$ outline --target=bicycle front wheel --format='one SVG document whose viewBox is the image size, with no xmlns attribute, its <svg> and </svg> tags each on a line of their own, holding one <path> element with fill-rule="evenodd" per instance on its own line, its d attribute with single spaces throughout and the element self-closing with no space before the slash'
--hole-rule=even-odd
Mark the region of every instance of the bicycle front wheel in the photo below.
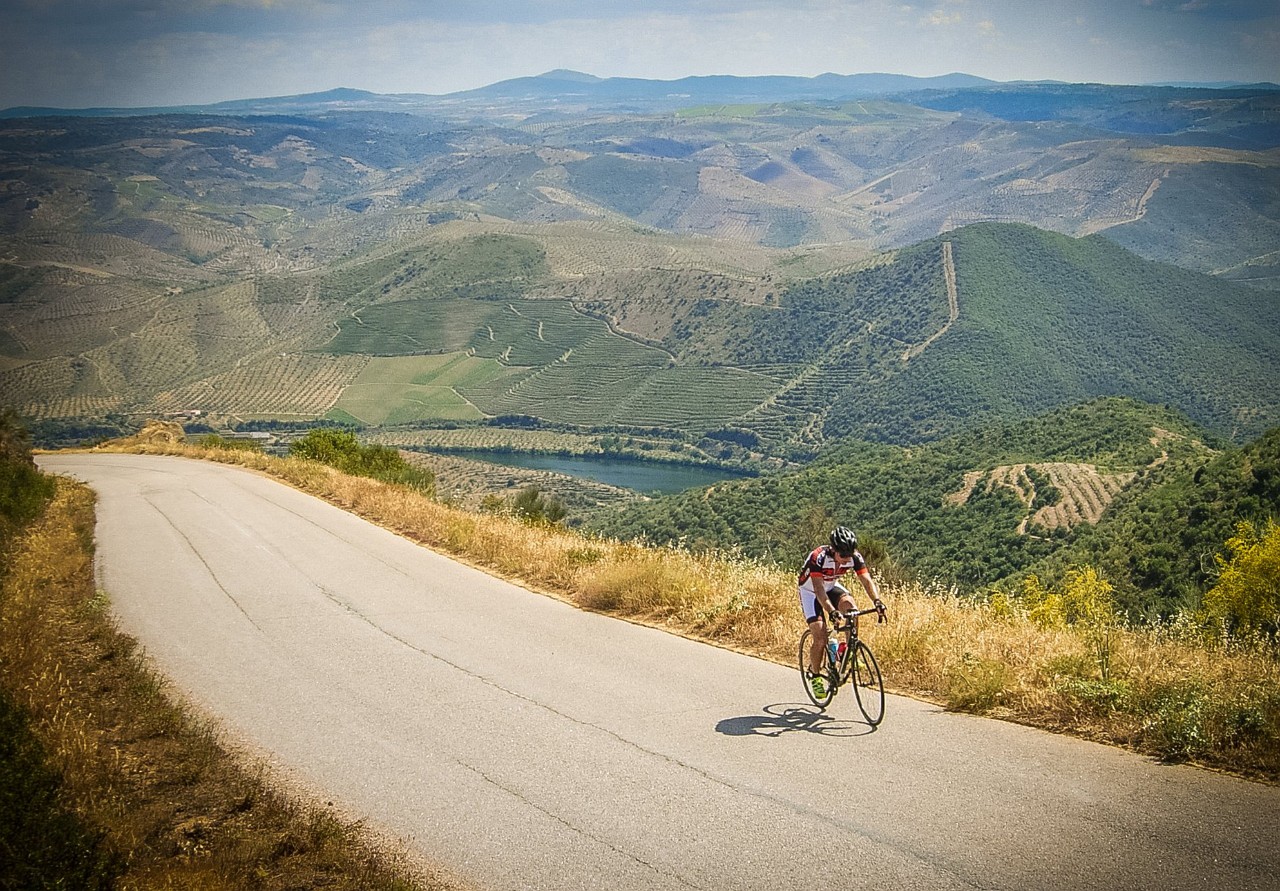
<svg viewBox="0 0 1280 891">
<path fill-rule="evenodd" d="M 809 629 L 803 633 L 800 641 L 798 659 L 801 680 L 806 694 L 810 701 L 820 708 L 825 708 L 834 697 L 836 685 L 832 683 L 825 664 L 825 656 L 816 667 L 810 665 L 810 649 L 813 639 L 813 631 Z M 814 680 L 820 680 L 819 689 L 815 689 Z"/>
<path fill-rule="evenodd" d="M 867 721 L 874 728 L 884 719 L 885 699 L 882 677 L 874 656 L 868 646 L 859 640 L 854 646 L 852 672 L 855 693 L 859 707 Z"/>
</svg>

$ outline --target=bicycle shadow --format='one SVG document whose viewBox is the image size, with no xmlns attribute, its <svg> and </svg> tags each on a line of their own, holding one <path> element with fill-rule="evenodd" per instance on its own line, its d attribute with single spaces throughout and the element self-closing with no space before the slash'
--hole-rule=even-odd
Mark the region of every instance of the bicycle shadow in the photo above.
<svg viewBox="0 0 1280 891">
<path fill-rule="evenodd" d="M 793 703 L 776 703 L 762 707 L 763 714 L 721 719 L 715 728 L 718 733 L 730 736 L 756 736 L 777 737 L 787 733 L 802 732 L 839 737 L 852 737 L 865 736 L 875 732 L 876 728 L 860 720 L 856 721 L 837 717 L 809 705 Z"/>
</svg>

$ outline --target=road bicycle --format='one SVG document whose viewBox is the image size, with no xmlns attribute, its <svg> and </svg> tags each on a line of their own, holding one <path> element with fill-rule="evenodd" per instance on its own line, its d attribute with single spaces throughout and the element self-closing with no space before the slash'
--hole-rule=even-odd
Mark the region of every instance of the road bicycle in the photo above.
<svg viewBox="0 0 1280 891">
<path fill-rule="evenodd" d="M 885 698 L 882 677 L 876 660 L 870 648 L 858 637 L 858 618 L 875 612 L 880 623 L 885 621 L 885 611 L 882 607 L 831 614 L 828 640 L 836 642 L 835 653 L 829 645 L 823 658 L 824 663 L 817 672 L 809 664 L 813 629 L 806 629 L 800 640 L 799 651 L 799 667 L 806 694 L 815 705 L 825 709 L 843 684 L 852 682 L 859 708 L 870 725 L 875 728 L 884 717 Z M 823 678 L 825 688 L 824 695 L 818 696 L 814 691 L 812 681 L 815 675 Z"/>
</svg>

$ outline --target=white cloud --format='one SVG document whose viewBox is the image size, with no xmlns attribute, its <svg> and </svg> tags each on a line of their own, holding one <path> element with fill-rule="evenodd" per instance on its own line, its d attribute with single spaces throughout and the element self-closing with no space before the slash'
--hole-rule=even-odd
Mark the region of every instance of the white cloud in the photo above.
<svg viewBox="0 0 1280 891">
<path fill-rule="evenodd" d="M 940 27 L 960 24 L 963 19 L 962 14 L 958 12 L 946 12 L 942 10 L 935 10 L 929 15 L 921 20 L 923 24 L 936 27 Z"/>
</svg>

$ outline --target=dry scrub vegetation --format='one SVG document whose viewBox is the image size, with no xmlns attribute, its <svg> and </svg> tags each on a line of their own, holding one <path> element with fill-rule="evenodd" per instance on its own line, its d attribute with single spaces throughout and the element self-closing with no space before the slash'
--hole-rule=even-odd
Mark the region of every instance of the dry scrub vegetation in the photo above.
<svg viewBox="0 0 1280 891">
<path fill-rule="evenodd" d="M 1031 591 L 1035 598 L 976 602 L 906 584 L 885 591 L 891 621 L 866 632 L 893 690 L 957 708 L 1127 747 L 1167 760 L 1188 761 L 1260 779 L 1280 780 L 1280 662 L 1272 644 L 1261 639 L 1245 644 L 1214 639 L 1190 621 L 1161 628 L 1130 628 L 1097 611 L 1098 580 L 1085 572 L 1078 592 Z M 585 608 L 622 616 L 786 664 L 792 664 L 800 628 L 791 573 L 730 554 L 700 554 L 590 538 L 555 527 L 530 527 L 514 519 L 463 512 L 405 488 L 348 476 L 314 462 L 187 446 L 136 442 L 113 447 L 149 453 L 178 454 L 239 464 L 271 475 L 428 546 Z M 1089 622 L 1067 616 L 1073 608 Z"/>
</svg>

